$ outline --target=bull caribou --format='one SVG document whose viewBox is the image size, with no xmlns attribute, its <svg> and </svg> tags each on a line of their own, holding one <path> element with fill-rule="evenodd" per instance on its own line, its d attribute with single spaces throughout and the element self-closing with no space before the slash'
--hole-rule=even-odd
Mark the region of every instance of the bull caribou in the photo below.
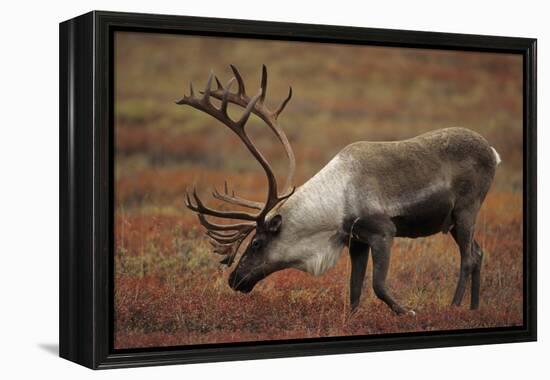
<svg viewBox="0 0 550 380">
<path fill-rule="evenodd" d="M 348 247 L 351 260 L 350 291 L 351 310 L 355 310 L 359 304 L 370 251 L 373 263 L 373 288 L 376 295 L 396 313 L 414 315 L 414 311 L 401 306 L 388 291 L 386 283 L 393 240 L 397 237 L 415 238 L 450 232 L 460 251 L 460 270 L 452 305 L 459 306 L 465 293 L 467 280 L 471 277 L 471 309 L 479 308 L 480 276 L 483 252 L 474 235 L 477 215 L 493 180 L 496 168 L 500 161 L 497 151 L 479 134 L 465 128 L 449 128 L 432 131 L 407 140 L 383 142 L 360 141 L 343 148 L 325 167 L 297 189 L 292 186 L 296 158 L 289 142 L 278 122 L 279 117 L 292 96 L 292 87 L 280 106 L 273 112 L 266 107 L 267 71 L 263 65 L 259 91 L 252 97 L 246 93 L 244 81 L 237 68 L 231 65 L 233 76 L 225 86 L 212 73 L 203 91 L 196 95 L 191 84 L 190 93 L 175 103 L 190 106 L 213 117 L 233 131 L 265 171 L 268 186 L 265 202 L 252 201 L 238 196 L 225 185 L 224 192 L 214 191 L 213 198 L 251 210 L 250 212 L 218 210 L 205 205 L 195 190 L 186 196 L 186 206 L 197 214 L 216 252 L 224 257 L 222 263 L 231 266 L 243 242 L 252 235 L 236 267 L 229 277 L 229 284 L 232 289 L 248 294 L 260 280 L 277 271 L 293 268 L 320 276 L 336 263 L 344 247 Z M 284 148 L 289 161 L 289 168 L 285 186 L 281 192 L 271 165 L 250 139 L 245 128 L 251 114 L 255 114 L 270 128 Z M 245 110 L 238 120 L 233 120 L 228 114 L 229 103 Z M 215 223 L 206 216 L 241 221 L 228 224 Z M 230 91 L 234 82 L 238 82 L 236 92 Z M 211 98 L 217 99 L 219 106 L 213 103 Z M 211 88 L 215 79 L 216 89 Z"/>
</svg>

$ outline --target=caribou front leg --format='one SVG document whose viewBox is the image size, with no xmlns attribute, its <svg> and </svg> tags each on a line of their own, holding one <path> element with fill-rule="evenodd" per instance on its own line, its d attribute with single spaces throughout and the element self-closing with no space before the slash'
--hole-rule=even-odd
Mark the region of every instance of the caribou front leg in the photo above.
<svg viewBox="0 0 550 380">
<path fill-rule="evenodd" d="M 351 262 L 350 289 L 350 303 L 352 312 L 355 311 L 359 304 L 361 294 L 367 266 L 370 246 L 355 239 L 351 239 L 349 250 Z"/>
<path fill-rule="evenodd" d="M 397 303 L 397 302 L 390 294 L 386 286 L 386 279 L 389 268 L 391 251 L 392 237 L 376 235 L 371 238 L 373 265 L 373 288 L 377 297 L 383 301 L 397 314 L 408 314 L 415 315 L 414 311 L 406 309 Z"/>
<path fill-rule="evenodd" d="M 404 314 L 415 315 L 415 311 L 407 309 L 398 304 L 388 291 L 386 285 L 386 280 L 390 262 L 391 248 L 396 231 L 396 227 L 389 217 L 381 214 L 377 214 L 362 218 L 356 221 L 351 232 L 359 241 L 366 242 L 371 247 L 373 263 L 373 288 L 377 297 L 384 302 L 397 314 Z"/>
</svg>

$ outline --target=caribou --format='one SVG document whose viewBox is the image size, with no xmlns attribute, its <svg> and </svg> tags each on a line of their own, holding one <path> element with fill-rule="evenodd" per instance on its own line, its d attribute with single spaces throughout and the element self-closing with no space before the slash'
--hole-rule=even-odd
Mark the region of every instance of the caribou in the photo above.
<svg viewBox="0 0 550 380">
<path fill-rule="evenodd" d="M 243 242 L 247 244 L 234 270 L 229 276 L 229 286 L 236 291 L 247 293 L 260 281 L 276 271 L 293 268 L 319 276 L 335 265 L 346 245 L 351 259 L 350 290 L 350 304 L 352 312 L 358 308 L 369 256 L 372 256 L 373 288 L 375 295 L 398 314 L 416 315 L 414 311 L 399 304 L 386 286 L 392 243 L 396 237 L 415 238 L 450 232 L 460 251 L 460 268 L 452 305 L 459 306 L 464 296 L 468 279 L 471 278 L 471 309 L 478 309 L 480 300 L 480 275 L 483 252 L 474 235 L 477 215 L 491 185 L 500 158 L 496 150 L 479 134 L 464 128 L 448 128 L 436 130 L 406 140 L 377 142 L 362 141 L 346 146 L 313 177 L 297 188 L 292 185 L 296 165 L 293 151 L 286 135 L 278 123 L 279 117 L 293 95 L 291 86 L 286 98 L 274 112 L 265 105 L 267 85 L 267 69 L 263 64 L 259 91 L 253 97 L 247 94 L 244 81 L 237 68 L 231 65 L 233 76 L 225 86 L 211 73 L 204 90 L 196 95 L 191 83 L 190 93 L 175 103 L 192 107 L 213 117 L 234 132 L 263 169 L 267 179 L 267 193 L 265 202 L 252 201 L 238 196 L 228 189 L 227 182 L 223 191 L 213 190 L 213 198 L 251 211 L 231 211 L 215 209 L 204 204 L 195 190 L 186 194 L 186 206 L 197 214 L 201 225 L 205 227 L 215 253 L 223 256 L 221 263 L 231 267 Z M 285 149 L 289 164 L 285 187 L 280 189 L 272 167 L 250 138 L 245 128 L 252 113 L 268 126 Z M 245 110 L 237 121 L 232 119 L 227 112 L 229 103 Z M 206 217 L 229 219 L 229 223 L 217 223 Z M 237 91 L 230 90 L 237 81 Z"/>
</svg>

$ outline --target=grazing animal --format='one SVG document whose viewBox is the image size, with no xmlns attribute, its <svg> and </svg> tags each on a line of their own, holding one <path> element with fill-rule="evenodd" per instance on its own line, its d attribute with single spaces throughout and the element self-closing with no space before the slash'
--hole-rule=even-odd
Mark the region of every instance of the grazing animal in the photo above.
<svg viewBox="0 0 550 380">
<path fill-rule="evenodd" d="M 292 96 L 292 89 L 277 111 L 270 111 L 264 103 L 267 86 L 267 72 L 264 64 L 259 92 L 251 98 L 246 94 L 244 82 L 238 70 L 231 65 L 234 77 L 224 86 L 211 74 L 205 89 L 196 97 L 192 85 L 190 94 L 177 102 L 205 112 L 229 127 L 241 140 L 265 171 L 268 187 L 265 204 L 246 200 L 229 191 L 226 183 L 224 192 L 214 191 L 213 196 L 222 201 L 257 211 L 256 213 L 216 210 L 204 205 L 194 190 L 191 196 L 187 193 L 186 206 L 197 214 L 212 241 L 215 252 L 225 256 L 221 263 L 231 266 L 243 241 L 254 232 L 236 267 L 229 277 L 229 284 L 234 290 L 249 293 L 260 280 L 274 272 L 288 268 L 294 268 L 316 275 L 322 274 L 336 263 L 344 247 L 348 245 L 351 261 L 350 300 L 352 311 L 358 307 L 370 251 L 373 262 L 373 286 L 375 294 L 397 314 L 415 314 L 395 301 L 386 286 L 392 243 L 395 237 L 417 238 L 449 231 L 460 249 L 460 272 L 452 304 L 459 306 L 465 293 L 467 279 L 471 276 L 471 309 L 479 307 L 480 273 L 483 253 L 474 235 L 477 214 L 488 191 L 500 160 L 499 155 L 482 136 L 468 129 L 452 128 L 437 130 L 403 141 L 381 142 L 356 142 L 344 148 L 322 169 L 301 187 L 291 187 L 295 166 L 294 154 L 286 136 L 276 121 Z M 249 138 L 244 129 L 251 113 L 260 117 L 274 133 L 284 147 L 290 163 L 285 190 L 280 194 L 275 176 L 269 163 Z M 236 122 L 228 116 L 227 108 L 230 103 L 244 108 L 244 114 Z M 241 220 L 239 224 L 217 224 L 209 220 L 205 216 Z M 239 86 L 235 93 L 230 90 L 235 80 Z M 219 107 L 212 104 L 211 97 L 221 101 Z M 211 88 L 213 78 L 217 84 L 216 90 Z"/>
</svg>

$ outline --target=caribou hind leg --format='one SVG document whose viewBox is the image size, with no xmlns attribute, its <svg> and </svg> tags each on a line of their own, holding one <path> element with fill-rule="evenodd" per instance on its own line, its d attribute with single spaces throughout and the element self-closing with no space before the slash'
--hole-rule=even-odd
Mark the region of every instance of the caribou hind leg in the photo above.
<svg viewBox="0 0 550 380">
<path fill-rule="evenodd" d="M 480 274 L 482 253 L 481 249 L 473 237 L 475 222 L 475 217 L 478 212 L 462 212 L 455 218 L 456 222 L 451 233 L 460 250 L 460 268 L 458 281 L 454 296 L 452 301 L 452 305 L 459 306 L 463 299 L 466 288 L 467 281 L 470 276 L 472 277 L 471 290 L 471 308 L 476 309 L 479 305 Z"/>
<path fill-rule="evenodd" d="M 349 249 L 351 264 L 350 287 L 350 302 L 352 313 L 358 307 L 362 291 L 367 266 L 370 246 L 367 244 L 359 241 L 355 239 L 351 239 Z"/>
<path fill-rule="evenodd" d="M 481 267 L 483 256 L 483 252 L 480 246 L 476 240 L 473 240 L 474 258 L 474 267 L 472 271 L 471 296 L 471 302 L 470 309 L 479 309 L 480 289 L 480 275 Z"/>
</svg>

